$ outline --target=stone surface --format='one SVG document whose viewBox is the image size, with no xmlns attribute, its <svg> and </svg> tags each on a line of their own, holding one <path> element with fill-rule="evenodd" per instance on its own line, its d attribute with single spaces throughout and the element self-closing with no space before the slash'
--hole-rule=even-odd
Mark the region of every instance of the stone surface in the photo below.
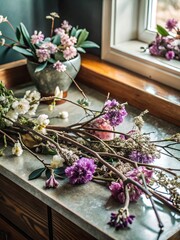
<svg viewBox="0 0 180 240">
<path fill-rule="evenodd" d="M 130 239 L 136 239 L 140 240 L 149 239 L 154 240 L 158 238 L 159 230 L 158 224 L 154 212 L 148 199 L 144 196 L 136 203 L 130 205 L 130 210 L 131 214 L 136 215 L 136 219 L 130 228 L 122 231 L 116 231 L 107 224 L 110 218 L 110 212 L 117 211 L 120 206 L 116 201 L 110 198 L 110 193 L 105 185 L 92 182 L 84 185 L 76 186 L 72 186 L 65 180 L 60 180 L 60 186 L 56 189 L 44 189 L 45 177 L 43 176 L 37 180 L 28 181 L 28 175 L 34 170 L 43 166 L 35 158 L 25 151 L 21 157 L 13 157 L 10 151 L 7 150 L 6 157 L 0 157 L 0 172 L 5 176 L 55 210 L 98 239 L 106 240 L 107 239 L 121 239 L 125 240 Z M 57 106 L 54 112 L 50 113 L 47 108 L 47 105 L 42 104 L 39 109 L 39 113 L 48 113 L 51 118 L 51 123 L 53 124 L 68 125 L 73 123 L 77 120 L 82 118 L 83 111 L 69 103 L 65 103 Z M 143 130 L 147 132 L 153 132 L 154 139 L 159 139 L 168 135 L 170 135 L 180 130 L 175 126 L 167 123 L 150 115 L 145 116 L 146 123 Z M 178 214 L 172 211 L 161 203 L 156 201 L 157 208 L 165 226 L 165 231 L 161 234 L 159 239 L 166 239 L 177 231 L 179 226 L 179 221 Z M 107 97 L 94 90 L 84 87 L 83 88 L 90 98 L 93 108 L 99 109 Z M 127 132 L 132 129 L 132 117 L 140 113 L 140 111 L 129 106 L 127 108 L 129 114 L 125 121 L 119 129 L 121 132 Z M 178 162 L 174 160 L 172 161 L 165 156 L 156 162 L 162 166 L 178 168 Z M 68 98 L 74 100 L 81 98 L 80 93 L 72 86 L 68 94 Z M 56 119 L 52 117 L 55 116 L 61 111 L 69 111 L 69 119 Z M 27 89 L 32 89 L 32 86 L 31 86 L 17 90 L 16 94 L 21 97 Z M 50 161 L 51 156 L 46 156 L 47 161 Z"/>
</svg>

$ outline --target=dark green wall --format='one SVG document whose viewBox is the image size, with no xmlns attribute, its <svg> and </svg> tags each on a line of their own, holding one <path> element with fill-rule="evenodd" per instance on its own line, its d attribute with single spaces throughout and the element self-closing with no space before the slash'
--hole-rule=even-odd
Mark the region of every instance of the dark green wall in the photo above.
<svg viewBox="0 0 180 240">
<path fill-rule="evenodd" d="M 34 30 L 42 31 L 46 36 L 49 35 L 50 26 L 50 22 L 44 18 L 50 13 L 54 11 L 59 13 L 61 17 L 61 21 L 65 19 L 69 21 L 71 25 L 76 26 L 78 25 L 81 28 L 86 28 L 90 32 L 89 39 L 90 40 L 94 41 L 100 45 L 101 43 L 101 28 L 102 6 L 102 0 L 0 0 L 0 15 L 7 16 L 9 20 L 15 28 L 20 22 L 23 22 L 27 28 L 30 34 L 32 34 Z M 22 59 L 22 55 L 17 53 L 12 50 L 7 51 L 7 48 L 3 47 L 0 47 L 0 64 L 6 63 L 20 59 Z M 13 37 L 14 35 L 5 22 L 0 25 L 0 30 L 4 34 Z M 100 49 L 92 49 L 88 51 L 100 56 Z"/>
</svg>

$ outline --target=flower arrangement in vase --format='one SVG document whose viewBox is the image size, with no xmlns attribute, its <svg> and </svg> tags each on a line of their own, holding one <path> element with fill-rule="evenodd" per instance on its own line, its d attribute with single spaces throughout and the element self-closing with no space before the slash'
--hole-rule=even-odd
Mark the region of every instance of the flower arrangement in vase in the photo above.
<svg viewBox="0 0 180 240">
<path fill-rule="evenodd" d="M 35 30 L 33 35 L 29 34 L 24 24 L 20 23 L 14 30 L 14 28 L 7 18 L 0 15 L 0 23 L 7 23 L 12 29 L 15 32 L 16 40 L 12 40 L 12 43 L 6 43 L 6 39 L 10 39 L 6 36 L 5 37 L 1 31 L 0 38 L 0 45 L 5 46 L 14 50 L 18 52 L 27 58 L 27 65 L 30 75 L 34 81 L 38 89 L 43 96 L 53 95 L 57 85 L 64 93 L 66 93 L 70 85 L 76 76 L 80 68 L 81 60 L 79 53 L 85 53 L 85 48 L 90 48 L 99 47 L 97 44 L 91 41 L 87 40 L 89 33 L 86 29 L 80 29 L 77 27 L 72 27 L 65 19 L 61 24 L 59 28 L 54 28 L 55 23 L 55 19 L 59 19 L 60 17 L 57 13 L 53 12 L 48 16 L 45 17 L 51 21 L 51 27 L 50 36 L 46 37 L 40 30 L 39 32 Z"/>
</svg>

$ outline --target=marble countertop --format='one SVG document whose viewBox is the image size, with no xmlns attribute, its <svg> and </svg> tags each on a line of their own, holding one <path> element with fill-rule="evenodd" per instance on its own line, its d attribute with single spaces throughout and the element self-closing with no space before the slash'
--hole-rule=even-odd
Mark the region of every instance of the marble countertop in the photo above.
<svg viewBox="0 0 180 240">
<path fill-rule="evenodd" d="M 23 155 L 19 157 L 13 157 L 10 151 L 6 150 L 6 156 L 0 158 L 0 173 L 24 189 L 55 210 L 98 239 L 104 240 L 109 239 L 121 239 L 125 240 L 130 239 L 136 239 L 140 240 L 149 239 L 154 240 L 156 239 L 166 239 L 175 233 L 179 228 L 179 223 L 180 219 L 177 213 L 172 211 L 160 202 L 156 201 L 156 205 L 160 216 L 165 226 L 164 231 L 158 238 L 159 230 L 158 224 L 149 200 L 145 196 L 141 197 L 137 203 L 130 204 L 130 213 L 137 216 L 132 226 L 128 229 L 120 231 L 116 231 L 107 224 L 110 218 L 110 213 L 119 210 L 120 204 L 110 198 L 110 192 L 105 185 L 93 182 L 83 185 L 73 186 L 66 181 L 68 180 L 60 180 L 58 189 L 45 189 L 45 176 L 28 182 L 28 175 L 35 169 L 42 167 L 41 163 L 28 153 L 24 151 Z M 161 138 L 179 131 L 177 127 L 154 117 L 150 115 L 145 116 L 146 123 L 143 130 L 147 132 L 153 132 L 154 139 Z M 69 118 L 64 120 L 58 118 L 58 123 L 62 125 L 68 125 L 74 122 L 75 119 L 81 119 L 83 112 L 69 103 L 66 103 L 56 106 L 55 111 L 48 115 L 52 116 L 56 116 L 59 111 L 65 110 L 69 112 Z M 84 87 L 85 91 L 90 98 L 92 105 L 99 109 L 107 97 L 94 90 Z M 128 132 L 132 127 L 132 117 L 140 113 L 140 111 L 129 106 L 127 108 L 129 114 L 120 128 L 124 132 Z M 178 167 L 178 161 L 171 161 L 166 157 L 164 157 L 156 162 L 157 163 L 164 166 Z M 71 87 L 68 94 L 69 99 L 77 100 L 80 96 L 75 88 Z M 16 91 L 18 97 L 28 89 L 32 89 L 32 86 L 26 86 Z M 49 113 L 46 105 L 42 104 L 39 109 L 39 113 Z M 52 119 L 51 124 L 56 123 L 57 119 Z"/>
</svg>

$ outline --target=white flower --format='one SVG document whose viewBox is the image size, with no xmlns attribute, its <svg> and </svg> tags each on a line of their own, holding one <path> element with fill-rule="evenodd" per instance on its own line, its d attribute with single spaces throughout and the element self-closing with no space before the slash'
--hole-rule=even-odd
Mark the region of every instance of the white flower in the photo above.
<svg viewBox="0 0 180 240">
<path fill-rule="evenodd" d="M 17 111 L 18 114 L 23 114 L 27 113 L 30 107 L 29 103 L 30 102 L 25 99 L 21 99 L 20 101 L 16 101 L 12 104 L 12 108 L 16 111 Z"/>
<path fill-rule="evenodd" d="M 6 119 L 7 118 L 13 121 L 14 123 L 18 118 L 18 113 L 15 111 L 11 109 L 11 110 L 8 111 L 6 115 Z M 11 121 L 7 120 L 5 120 L 7 126 L 12 126 L 13 124 Z"/>
<path fill-rule="evenodd" d="M 44 135 L 46 135 L 47 132 L 45 127 L 40 125 L 38 125 L 36 126 L 32 129 Z"/>
<path fill-rule="evenodd" d="M 63 166 L 64 159 L 59 155 L 54 155 L 52 160 L 51 163 L 51 167 L 54 168 L 58 168 Z"/>
<path fill-rule="evenodd" d="M 35 115 L 37 109 L 39 105 L 40 104 L 33 104 L 30 108 L 28 112 L 28 114 L 32 116 L 33 115 Z"/>
<path fill-rule="evenodd" d="M 7 19 L 7 17 L 2 17 L 4 16 L 0 15 L 0 23 L 5 22 L 9 21 Z"/>
<path fill-rule="evenodd" d="M 60 117 L 60 118 L 65 119 L 69 117 L 69 115 L 67 111 L 63 111 L 59 113 Z"/>
<path fill-rule="evenodd" d="M 63 91 L 61 90 L 60 89 L 58 86 L 56 86 L 55 91 L 54 93 L 55 97 L 59 98 L 63 98 Z"/>
<path fill-rule="evenodd" d="M 48 118 L 48 115 L 44 114 L 43 114 L 39 115 L 39 117 L 37 119 L 37 124 L 41 126 L 45 126 L 44 127 L 48 125 L 50 121 Z"/>
<path fill-rule="evenodd" d="M 12 149 L 12 154 L 16 156 L 21 156 L 23 152 L 23 150 L 20 143 L 19 142 L 19 141 L 15 143 L 13 148 Z"/>
<path fill-rule="evenodd" d="M 31 92 L 29 89 L 28 92 L 27 90 L 24 96 L 24 98 L 28 100 L 30 102 L 39 101 L 41 97 L 40 93 L 39 92 L 34 90 L 34 91 Z"/>
<path fill-rule="evenodd" d="M 1 37 L 2 33 L 0 30 L 0 35 Z"/>
<path fill-rule="evenodd" d="M 3 38 L 1 38 L 0 42 L 0 46 L 4 46 L 5 42 L 5 39 Z"/>
</svg>

